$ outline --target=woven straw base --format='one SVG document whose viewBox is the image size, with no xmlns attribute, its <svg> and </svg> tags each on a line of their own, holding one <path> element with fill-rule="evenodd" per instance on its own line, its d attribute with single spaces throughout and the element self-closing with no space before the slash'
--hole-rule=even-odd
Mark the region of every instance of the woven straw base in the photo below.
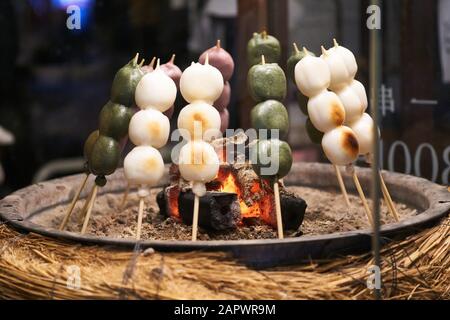
<svg viewBox="0 0 450 320">
<path fill-rule="evenodd" d="M 196 252 L 186 253 L 158 253 L 151 250 L 133 252 L 95 246 L 84 246 L 48 238 L 34 234 L 23 235 L 2 224 L 0 230 L 0 298 L 9 299 L 216 299 L 370 299 L 374 296 L 365 283 L 369 275 L 368 268 L 373 262 L 370 255 L 348 256 L 330 261 L 313 261 L 309 264 L 259 271 L 241 265 L 225 254 Z M 439 225 L 398 242 L 393 242 L 383 248 L 382 257 L 383 299 L 450 299 L 450 218 L 446 218 Z M 80 271 L 80 289 L 72 287 L 78 283 L 72 280 L 76 270 Z"/>
</svg>

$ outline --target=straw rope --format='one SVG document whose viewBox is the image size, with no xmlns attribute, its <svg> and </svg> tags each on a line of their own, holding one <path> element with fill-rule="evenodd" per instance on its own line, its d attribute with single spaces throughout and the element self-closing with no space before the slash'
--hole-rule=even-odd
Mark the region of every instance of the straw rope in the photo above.
<svg viewBox="0 0 450 320">
<path fill-rule="evenodd" d="M 48 238 L 34 234 L 23 235 L 4 225 L 0 225 L 0 298 L 11 299 L 209 299 L 372 299 L 372 293 L 367 287 L 368 269 L 373 263 L 370 254 L 348 256 L 328 261 L 312 261 L 308 264 L 264 270 L 256 270 L 243 266 L 224 253 L 191 252 L 187 253 L 158 253 L 151 249 L 141 250 L 138 245 L 133 252 L 96 246 L 85 246 Z M 446 218 L 438 225 L 402 240 L 385 245 L 382 252 L 383 299 L 450 299 L 450 218 Z M 79 269 L 80 287 L 76 287 L 72 272 Z"/>
</svg>

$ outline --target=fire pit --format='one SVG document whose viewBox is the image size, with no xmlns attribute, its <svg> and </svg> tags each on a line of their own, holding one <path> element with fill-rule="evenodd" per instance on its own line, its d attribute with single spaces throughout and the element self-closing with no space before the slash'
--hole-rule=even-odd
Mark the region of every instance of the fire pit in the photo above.
<svg viewBox="0 0 450 320">
<path fill-rule="evenodd" d="M 310 258 L 329 258 L 337 255 L 367 251 L 370 247 L 370 230 L 366 228 L 352 231 L 317 235 L 301 235 L 295 232 L 288 238 L 282 240 L 274 239 L 242 240 L 202 240 L 195 242 L 183 240 L 142 240 L 138 242 L 141 249 L 150 247 L 162 251 L 184 251 L 199 250 L 228 251 L 245 263 L 262 267 L 301 262 Z M 137 243 L 133 238 L 125 238 L 101 237 L 90 234 L 83 235 L 73 232 L 60 232 L 50 222 L 61 219 L 62 212 L 54 209 L 59 206 L 68 204 L 82 175 L 75 175 L 30 186 L 14 193 L 0 201 L 0 217 L 12 226 L 25 232 L 33 232 L 52 237 L 67 239 L 78 243 L 108 245 L 133 248 Z M 401 202 L 416 209 L 418 213 L 395 223 L 384 224 L 381 229 L 382 239 L 387 242 L 394 238 L 403 237 L 431 225 L 449 213 L 450 207 L 450 194 L 446 188 L 420 178 L 394 173 L 385 173 L 386 181 L 396 202 Z M 301 186 L 323 190 L 337 190 L 338 186 L 332 165 L 312 163 L 296 163 L 284 181 L 287 190 L 294 186 Z M 122 171 L 120 170 L 110 177 L 107 186 L 101 189 L 100 195 L 120 197 L 126 185 Z M 357 169 L 362 183 L 367 189 L 370 179 L 370 169 Z M 355 192 L 352 188 L 351 177 L 343 176 L 350 192 Z M 161 186 L 169 184 L 168 167 L 165 181 L 161 181 Z M 343 200 L 338 195 L 335 199 L 336 203 Z M 220 196 L 214 201 L 221 202 L 219 198 L 228 196 Z M 162 190 L 155 189 L 154 194 Z M 189 194 L 185 201 L 189 202 Z"/>
<path fill-rule="evenodd" d="M 240 164 L 221 164 L 217 178 L 206 185 L 208 192 L 200 201 L 199 225 L 205 229 L 215 231 L 235 229 L 241 224 L 257 223 L 264 224 L 276 228 L 276 221 L 273 190 L 269 184 L 259 178 L 248 163 Z M 158 193 L 157 199 L 160 213 L 165 216 L 171 217 L 186 224 L 191 225 L 194 200 L 194 196 L 188 183 L 181 179 L 177 165 L 171 165 L 169 172 L 170 185 Z M 289 191 L 282 186 L 280 192 L 283 221 L 283 227 L 287 230 L 297 230 L 303 221 L 306 206 L 306 202 L 300 197 Z"/>
</svg>

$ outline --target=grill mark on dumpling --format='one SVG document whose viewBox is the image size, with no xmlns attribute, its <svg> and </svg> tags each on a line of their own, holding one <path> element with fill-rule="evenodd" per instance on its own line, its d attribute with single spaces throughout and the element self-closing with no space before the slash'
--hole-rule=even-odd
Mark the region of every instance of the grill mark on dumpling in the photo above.
<svg viewBox="0 0 450 320">
<path fill-rule="evenodd" d="M 341 138 L 341 144 L 344 149 L 352 158 L 356 158 L 358 156 L 359 150 L 359 146 L 358 141 L 354 133 L 350 130 L 346 128 L 343 132 Z"/>
</svg>

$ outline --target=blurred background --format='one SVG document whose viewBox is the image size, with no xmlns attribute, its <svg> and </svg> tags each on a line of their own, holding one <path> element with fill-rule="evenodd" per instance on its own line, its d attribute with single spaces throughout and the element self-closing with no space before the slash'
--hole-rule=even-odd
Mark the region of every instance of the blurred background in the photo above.
<svg viewBox="0 0 450 320">
<path fill-rule="evenodd" d="M 266 30 L 281 41 L 283 52 L 281 65 L 284 69 L 294 41 L 319 55 L 322 43 L 328 49 L 332 44 L 332 37 L 355 53 L 359 67 L 357 78 L 368 88 L 368 49 L 369 31 L 366 26 L 368 1 L 358 0 L 92 0 L 1 0 L 0 5 L 0 71 L 0 158 L 3 168 L 0 172 L 0 196 L 37 181 L 82 171 L 82 149 L 86 136 L 97 127 L 99 111 L 109 98 L 110 86 L 115 72 L 138 52 L 148 61 L 155 55 L 165 62 L 176 52 L 176 63 L 182 70 L 219 39 L 235 60 L 236 68 L 231 83 L 230 128 L 249 128 L 249 111 L 253 104 L 247 93 L 245 81 L 247 73 L 246 46 L 253 32 Z M 381 9 L 383 46 L 382 84 L 379 89 L 382 139 L 382 168 L 424 177 L 442 184 L 448 184 L 450 172 L 450 0 L 385 0 Z M 289 82 L 289 93 L 285 103 L 290 115 L 289 141 L 297 161 L 326 161 L 320 149 L 309 141 L 304 128 L 305 120 L 296 102 L 294 85 Z M 72 5 L 79 6 L 81 15 L 80 29 L 68 29 L 66 22 L 70 15 L 66 9 Z M 172 122 L 176 128 L 176 116 L 184 103 L 179 101 Z"/>
</svg>

